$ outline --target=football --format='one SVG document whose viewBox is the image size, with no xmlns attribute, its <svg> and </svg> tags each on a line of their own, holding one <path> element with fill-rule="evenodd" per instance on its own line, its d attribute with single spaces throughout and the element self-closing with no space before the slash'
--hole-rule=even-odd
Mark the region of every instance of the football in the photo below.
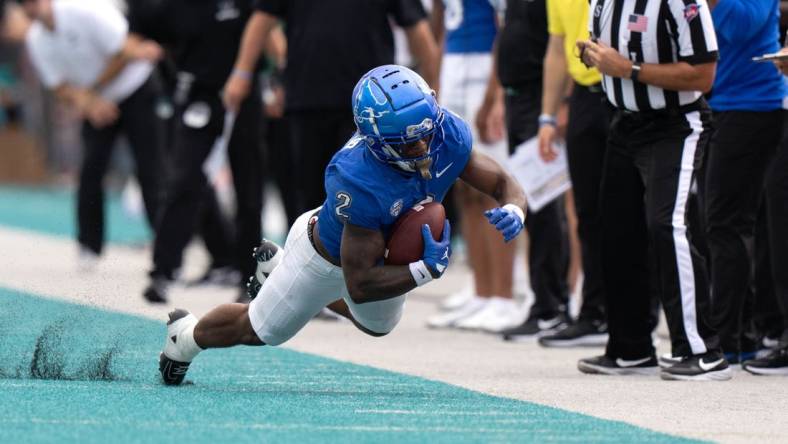
<svg viewBox="0 0 788 444">
<path fill-rule="evenodd" d="M 388 265 L 406 265 L 421 259 L 423 254 L 424 244 L 421 229 L 422 225 L 429 224 L 432 236 L 436 241 L 441 239 L 445 218 L 445 208 L 438 202 L 429 203 L 416 205 L 400 217 L 394 225 L 388 240 L 384 256 L 384 263 Z"/>
</svg>

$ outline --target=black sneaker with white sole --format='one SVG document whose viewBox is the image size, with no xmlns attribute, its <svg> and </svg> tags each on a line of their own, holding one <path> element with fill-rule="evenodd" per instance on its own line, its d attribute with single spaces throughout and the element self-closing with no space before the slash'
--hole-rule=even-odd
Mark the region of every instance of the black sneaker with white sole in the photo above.
<svg viewBox="0 0 788 444">
<path fill-rule="evenodd" d="M 743 362 L 742 367 L 744 370 L 755 375 L 779 375 L 788 376 L 788 346 L 785 346 L 771 351 L 769 354 L 762 358 L 749 360 Z"/>
<path fill-rule="evenodd" d="M 653 355 L 637 359 L 632 359 L 612 358 L 605 355 L 595 357 L 580 359 L 578 362 L 578 369 L 582 372 L 588 374 L 613 375 L 656 375 L 659 367 L 655 356 Z"/>
<path fill-rule="evenodd" d="M 524 341 L 533 340 L 544 335 L 550 334 L 569 325 L 568 318 L 563 313 L 550 319 L 541 319 L 535 316 L 530 317 L 524 322 L 521 325 L 501 331 L 500 333 L 505 341 Z"/>
<path fill-rule="evenodd" d="M 588 346 L 602 346 L 606 345 L 608 338 L 607 325 L 603 322 L 597 322 L 585 320 L 579 320 L 577 323 L 569 325 L 564 328 L 559 330 L 554 333 L 545 335 L 539 338 L 539 344 L 544 347 L 565 347 Z"/>
<path fill-rule="evenodd" d="M 672 366 L 681 362 L 684 358 L 680 356 L 675 356 L 670 353 L 665 353 L 659 357 L 659 366 L 662 368 L 666 368 Z"/>
<path fill-rule="evenodd" d="M 662 379 L 667 380 L 698 381 L 722 381 L 731 379 L 732 375 L 732 371 L 724 355 L 719 352 L 708 352 L 703 354 L 686 357 L 680 362 L 668 367 L 664 367 L 661 371 L 660 375 Z"/>
</svg>

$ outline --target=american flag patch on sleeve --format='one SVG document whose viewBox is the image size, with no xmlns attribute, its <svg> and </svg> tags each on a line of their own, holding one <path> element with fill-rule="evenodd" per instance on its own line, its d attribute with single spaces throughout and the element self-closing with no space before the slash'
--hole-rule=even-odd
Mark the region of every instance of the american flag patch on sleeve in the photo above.
<svg viewBox="0 0 788 444">
<path fill-rule="evenodd" d="M 628 20 L 627 29 L 632 32 L 638 32 L 642 33 L 647 31 L 648 19 L 646 16 L 637 14 L 630 14 Z"/>
</svg>

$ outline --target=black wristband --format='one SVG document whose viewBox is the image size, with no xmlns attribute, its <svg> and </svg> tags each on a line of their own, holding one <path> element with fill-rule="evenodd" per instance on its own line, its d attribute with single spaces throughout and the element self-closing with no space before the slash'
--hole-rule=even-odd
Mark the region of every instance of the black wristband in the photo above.
<svg viewBox="0 0 788 444">
<path fill-rule="evenodd" d="M 641 63 L 639 62 L 633 62 L 630 77 L 633 82 L 639 82 L 638 76 L 639 76 L 641 69 Z"/>
</svg>

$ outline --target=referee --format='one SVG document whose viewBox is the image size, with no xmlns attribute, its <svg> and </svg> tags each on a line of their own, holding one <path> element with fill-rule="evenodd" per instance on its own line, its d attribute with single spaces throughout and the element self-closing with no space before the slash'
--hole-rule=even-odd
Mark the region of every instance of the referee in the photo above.
<svg viewBox="0 0 788 444">
<path fill-rule="evenodd" d="M 710 110 L 701 95 L 712 87 L 718 53 L 711 16 L 706 0 L 591 0 L 590 38 L 577 42 L 579 55 L 586 64 L 596 67 L 603 75 L 603 86 L 607 99 L 614 106 L 600 193 L 603 243 L 602 265 L 607 297 L 609 339 L 605 355 L 579 360 L 578 367 L 582 372 L 608 374 L 655 373 L 658 367 L 649 327 L 649 272 L 647 250 L 650 242 L 654 277 L 666 314 L 672 342 L 672 355 L 683 357 L 679 362 L 662 370 L 662 379 L 697 380 L 728 380 L 732 372 L 720 350 L 718 337 L 707 321 L 709 308 L 709 286 L 704 261 L 689 241 L 686 210 L 691 185 L 710 134 Z"/>
</svg>

